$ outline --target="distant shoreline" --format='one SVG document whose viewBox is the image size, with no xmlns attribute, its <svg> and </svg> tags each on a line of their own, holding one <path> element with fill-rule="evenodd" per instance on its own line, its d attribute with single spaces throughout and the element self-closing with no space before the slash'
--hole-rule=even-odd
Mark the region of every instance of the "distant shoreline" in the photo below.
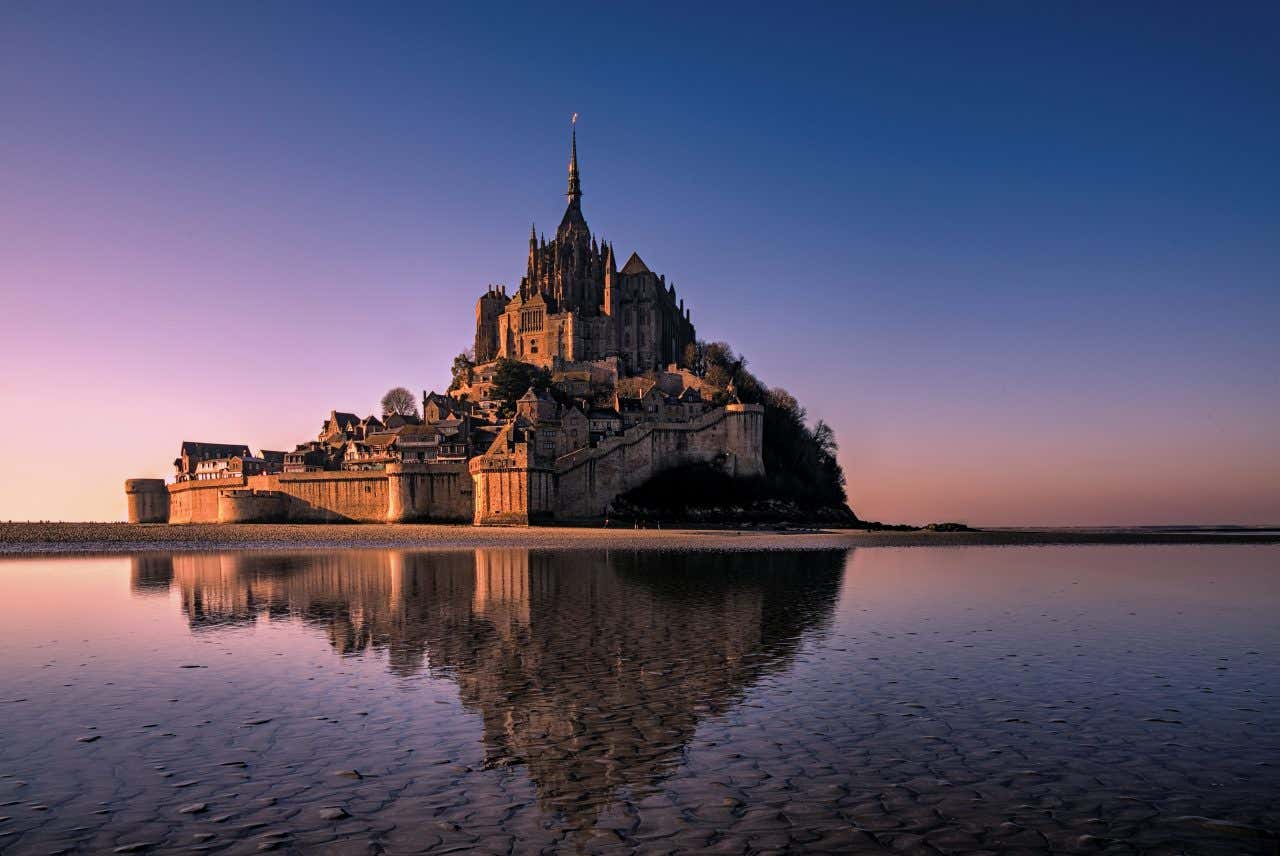
<svg viewBox="0 0 1280 856">
<path fill-rule="evenodd" d="M 717 529 L 711 528 L 659 529 L 544 527 L 497 528 L 439 524 L 362 524 L 144 525 L 121 523 L 0 523 L 0 556 L 47 555 L 103 555 L 153 551 L 179 552 L 202 551 L 354 549 L 471 549 L 483 547 L 521 547 L 543 549 L 660 549 L 693 550 L 835 549 L 858 547 L 921 547 L 1166 544 L 1280 544 L 1280 529 L 1225 527 L 1159 527 L 1116 529 L 1092 528 L 994 529 L 959 532 L 853 530 L 818 527 L 807 529 Z"/>
</svg>

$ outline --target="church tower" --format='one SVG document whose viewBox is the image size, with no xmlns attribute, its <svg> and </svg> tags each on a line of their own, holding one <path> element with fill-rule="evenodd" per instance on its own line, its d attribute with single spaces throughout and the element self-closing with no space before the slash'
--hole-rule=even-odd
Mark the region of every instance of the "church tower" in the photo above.
<svg viewBox="0 0 1280 856">
<path fill-rule="evenodd" d="M 664 278 L 651 271 L 633 252 L 623 264 L 614 245 L 592 235 L 582 211 L 583 190 L 573 114 L 563 216 L 550 240 L 530 227 L 526 273 L 510 296 L 500 287 L 491 289 L 477 304 L 476 359 L 483 363 L 503 356 L 547 367 L 557 364 L 620 358 L 624 371 L 640 372 L 681 362 L 684 346 L 696 336 L 685 310 Z"/>
</svg>

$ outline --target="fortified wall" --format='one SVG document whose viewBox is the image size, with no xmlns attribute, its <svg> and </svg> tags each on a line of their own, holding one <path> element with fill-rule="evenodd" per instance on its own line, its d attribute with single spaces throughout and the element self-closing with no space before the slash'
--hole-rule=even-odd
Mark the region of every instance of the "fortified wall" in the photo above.
<svg viewBox="0 0 1280 856">
<path fill-rule="evenodd" d="M 606 516 L 613 498 L 640 485 L 663 470 L 695 463 L 713 463 L 731 475 L 745 477 L 763 475 L 763 407 L 737 403 L 713 410 L 687 422 L 643 423 L 592 448 L 582 449 L 541 465 L 526 444 L 518 444 L 512 452 L 478 456 L 468 463 L 475 485 L 475 525 L 527 524 L 549 520 L 591 520 Z"/>
<path fill-rule="evenodd" d="M 303 522 L 314 523 L 357 522 L 407 522 L 414 521 L 465 522 L 473 519 L 471 479 L 463 463 L 451 463 L 391 464 L 385 471 L 292 473 L 182 482 L 165 486 L 158 480 L 131 480 L 126 483 L 130 522 L 209 523 Z M 157 482 L 166 495 L 162 497 L 156 490 Z"/>
<path fill-rule="evenodd" d="M 714 463 L 735 476 L 763 475 L 762 437 L 764 409 L 757 405 L 731 404 L 686 422 L 640 424 L 620 435 L 553 460 L 542 460 L 523 442 L 509 452 L 481 455 L 466 463 L 389 464 L 384 471 L 291 473 L 181 482 L 167 485 L 160 479 L 130 479 L 125 484 L 130 523 L 397 522 L 472 522 L 478 525 L 525 525 L 543 521 L 597 519 L 607 514 L 611 500 L 668 468 L 695 463 Z"/>
</svg>

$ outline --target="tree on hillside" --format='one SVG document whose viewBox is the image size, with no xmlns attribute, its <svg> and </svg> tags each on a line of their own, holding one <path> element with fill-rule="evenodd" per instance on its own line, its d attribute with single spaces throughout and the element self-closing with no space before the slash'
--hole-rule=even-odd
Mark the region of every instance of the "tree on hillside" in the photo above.
<svg viewBox="0 0 1280 856">
<path fill-rule="evenodd" d="M 819 420 L 813 430 L 814 442 L 819 452 L 819 462 L 820 470 L 824 475 L 823 482 L 834 495 L 838 495 L 842 502 L 847 500 L 847 495 L 844 489 L 846 484 L 846 477 L 837 460 L 838 447 L 833 429 L 823 420 Z M 837 485 L 839 490 L 834 490 Z"/>
<path fill-rule="evenodd" d="M 470 382 L 470 373 L 475 368 L 474 352 L 471 348 L 458 354 L 453 360 L 451 371 L 452 377 L 449 391 L 454 390 Z"/>
<path fill-rule="evenodd" d="M 781 388 L 770 389 L 747 369 L 747 360 L 724 342 L 698 343 L 704 366 L 704 376 L 713 404 L 723 405 L 735 397 L 744 403 L 764 405 L 764 445 L 763 454 L 768 485 L 771 492 L 817 505 L 843 505 L 847 500 L 844 474 L 837 460 L 838 449 L 833 430 L 821 420 L 811 430 L 806 424 L 807 413 L 792 394 Z"/>
<path fill-rule="evenodd" d="M 502 357 L 496 362 L 491 396 L 502 401 L 499 411 L 500 416 L 509 416 L 515 413 L 517 400 L 531 388 L 542 392 L 550 386 L 551 378 L 549 371 L 520 361 Z"/>
<path fill-rule="evenodd" d="M 746 357 L 735 353 L 730 345 L 724 342 L 700 343 L 705 370 L 703 377 L 713 390 L 712 400 L 715 405 L 723 405 L 736 396 L 742 403 L 763 404 L 768 390 L 747 368 L 748 363 Z"/>
<path fill-rule="evenodd" d="M 405 387 L 395 387 L 388 391 L 381 400 L 382 413 L 384 418 L 392 415 L 417 416 L 418 412 L 416 397 Z"/>
<path fill-rule="evenodd" d="M 703 350 L 705 342 L 695 341 L 687 344 L 684 349 L 682 359 L 684 367 L 696 376 L 701 377 L 705 376 L 706 366 Z"/>
</svg>

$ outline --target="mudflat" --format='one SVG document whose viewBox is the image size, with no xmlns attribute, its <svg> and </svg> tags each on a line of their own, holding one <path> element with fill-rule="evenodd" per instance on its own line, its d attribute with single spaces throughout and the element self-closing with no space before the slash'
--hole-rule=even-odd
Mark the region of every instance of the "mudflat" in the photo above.
<svg viewBox="0 0 1280 856">
<path fill-rule="evenodd" d="M 513 539 L 565 537 L 542 529 L 510 530 L 511 544 L 469 549 L 302 549 L 0 556 L 0 852 L 11 853 L 405 853 L 775 852 L 1275 855 L 1280 838 L 1280 592 L 1280 545 L 976 546 L 961 549 L 681 550 L 593 548 L 589 532 L 571 549 L 522 548 Z M 493 539 L 503 533 L 446 530 Z"/>
<path fill-rule="evenodd" d="M 1216 528 L 1050 529 L 992 529 L 960 532 L 863 530 L 824 528 L 765 529 L 532 527 L 498 528 L 440 524 L 319 524 L 179 525 L 108 523 L 0 523 L 0 554 L 93 554 L 132 553 L 151 550 L 174 551 L 378 548 L 456 549 L 510 546 L 557 549 L 594 548 L 711 550 L 820 549 L 859 547 L 936 547 L 1098 544 L 1280 544 L 1280 529 Z"/>
</svg>

